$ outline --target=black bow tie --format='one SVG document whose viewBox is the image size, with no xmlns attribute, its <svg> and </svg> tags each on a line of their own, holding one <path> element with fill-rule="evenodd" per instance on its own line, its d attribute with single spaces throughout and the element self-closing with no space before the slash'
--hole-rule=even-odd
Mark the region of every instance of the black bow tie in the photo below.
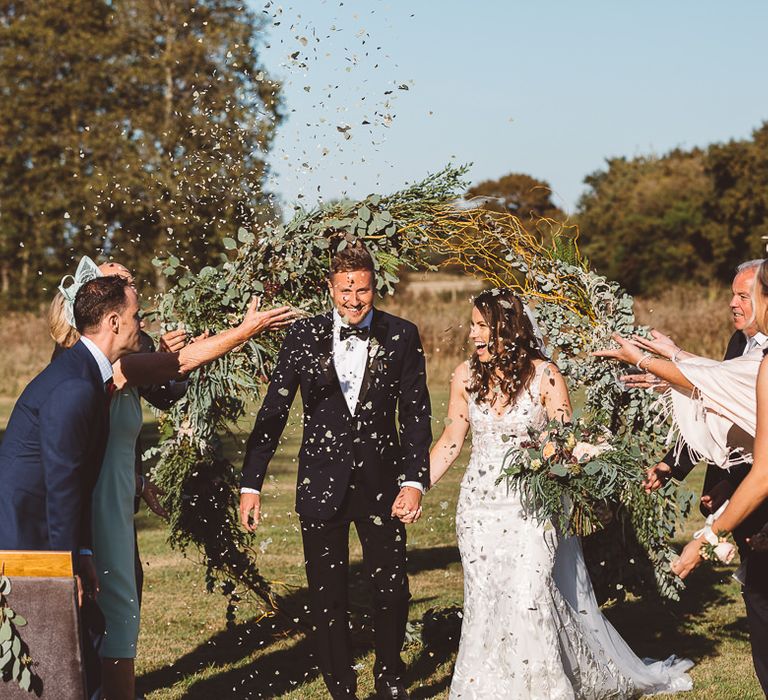
<svg viewBox="0 0 768 700">
<path fill-rule="evenodd" d="M 370 333 L 370 327 L 368 326 L 363 327 L 342 325 L 340 328 L 340 340 L 345 340 L 351 337 L 357 337 L 363 340 L 368 340 Z"/>
</svg>

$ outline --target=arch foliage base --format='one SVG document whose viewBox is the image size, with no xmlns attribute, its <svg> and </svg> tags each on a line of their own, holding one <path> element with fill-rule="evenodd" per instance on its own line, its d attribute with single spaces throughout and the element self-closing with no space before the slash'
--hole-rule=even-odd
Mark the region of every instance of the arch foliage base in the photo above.
<svg viewBox="0 0 768 700">
<path fill-rule="evenodd" d="M 169 291 L 160 297 L 157 312 L 163 323 L 183 323 L 191 333 L 224 330 L 242 316 L 253 293 L 263 295 L 265 304 L 289 303 L 311 314 L 327 308 L 325 282 L 331 253 L 361 238 L 376 258 L 378 293 L 393 293 L 399 270 L 433 267 L 430 261 L 440 258 L 493 285 L 513 287 L 533 308 L 573 392 L 584 392 L 585 409 L 600 416 L 612 430 L 636 436 L 639 478 L 643 459 L 659 447 L 662 430 L 651 397 L 625 393 L 616 381 L 617 368 L 589 357 L 589 350 L 605 346 L 612 332 L 633 332 L 632 299 L 616 285 L 590 271 L 580 255 L 573 235 L 553 222 L 543 222 L 553 242 L 546 245 L 538 231 L 530 232 L 513 215 L 455 207 L 454 200 L 464 189 L 464 168 L 448 168 L 390 196 L 371 195 L 363 201 L 331 203 L 309 212 L 300 211 L 289 223 L 253 232 L 240 229 L 235 237 L 223 240 L 228 251 L 217 265 L 193 270 L 174 257 L 154 261 L 172 281 Z M 246 414 L 246 406 L 260 395 L 281 340 L 278 336 L 254 338 L 243 347 L 193 375 L 187 396 L 161 417 L 161 442 L 154 452 L 159 458 L 152 475 L 166 494 L 164 503 L 170 514 L 170 541 L 175 547 L 200 552 L 209 590 L 218 588 L 231 598 L 227 616 L 232 620 L 240 594 L 247 593 L 260 596 L 270 609 L 285 612 L 293 623 L 303 623 L 304 615 L 285 610 L 269 582 L 259 572 L 251 537 L 240 529 L 236 518 L 238 470 L 225 459 L 221 441 Z M 669 540 L 690 505 L 670 487 L 646 498 L 640 489 L 624 499 L 637 537 L 647 547 L 662 594 L 675 598 L 677 587 L 669 572 Z"/>
</svg>

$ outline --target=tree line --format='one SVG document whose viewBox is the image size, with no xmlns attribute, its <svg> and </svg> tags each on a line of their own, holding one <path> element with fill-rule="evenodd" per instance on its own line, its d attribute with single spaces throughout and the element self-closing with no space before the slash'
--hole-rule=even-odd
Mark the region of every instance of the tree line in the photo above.
<svg viewBox="0 0 768 700">
<path fill-rule="evenodd" d="M 608 277 L 619 281 L 633 294 L 655 293 L 666 285 L 683 281 L 697 284 L 730 283 L 735 266 L 745 260 L 764 256 L 766 243 L 761 237 L 768 235 L 768 121 L 746 138 L 689 150 L 675 149 L 664 155 L 607 159 L 605 168 L 585 177 L 587 189 L 579 201 L 574 216 L 568 217 L 553 204 L 548 183 L 523 174 L 510 174 L 498 180 L 482 182 L 470 190 L 470 195 L 491 196 L 508 211 L 531 223 L 546 217 L 579 225 L 581 247 L 595 269 Z"/>
<path fill-rule="evenodd" d="M 266 157 L 282 117 L 281 86 L 267 74 L 260 57 L 265 27 L 262 19 L 239 0 L 0 0 L 0 308 L 29 308 L 50 297 L 54 287 L 82 252 L 110 255 L 132 268 L 147 285 L 162 288 L 165 278 L 150 262 L 159 253 L 199 267 L 222 256 L 221 240 L 242 226 L 254 230 L 277 216 L 276 207 L 266 189 Z M 598 271 L 621 282 L 631 293 L 652 293 L 671 281 L 728 282 L 737 262 L 763 254 L 768 214 L 768 126 L 765 122 L 749 138 L 656 156 L 608 159 L 604 168 L 585 177 L 587 188 L 570 218 L 553 203 L 548 182 L 518 172 L 473 186 L 466 195 L 488 197 L 487 206 L 515 213 L 547 235 L 547 219 L 579 224 L 582 248 Z"/>
<path fill-rule="evenodd" d="M 60 276 L 73 268 L 72 259 L 84 252 L 112 254 L 150 284 L 164 280 L 150 262 L 157 252 L 201 265 L 221 255 L 220 240 L 242 225 L 251 229 L 273 215 L 269 195 L 264 191 L 265 157 L 281 118 L 280 85 L 270 79 L 260 61 L 263 21 L 239 0 L 0 0 L 0 305 L 7 307 L 27 307 L 49 297 Z"/>
</svg>

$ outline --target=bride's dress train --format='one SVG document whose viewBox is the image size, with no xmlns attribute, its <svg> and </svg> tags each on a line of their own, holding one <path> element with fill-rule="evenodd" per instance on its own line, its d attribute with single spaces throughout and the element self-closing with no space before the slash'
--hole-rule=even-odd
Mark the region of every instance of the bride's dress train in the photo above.
<svg viewBox="0 0 768 700">
<path fill-rule="evenodd" d="M 687 672 L 693 662 L 671 658 L 665 662 L 644 662 L 635 655 L 598 609 L 577 538 L 559 538 L 551 524 L 541 525 L 525 512 L 516 493 L 509 493 L 505 483 L 496 484 L 504 456 L 513 442 L 528 438 L 528 426 L 546 424 L 546 412 L 540 401 L 539 385 L 545 363 L 539 365 L 530 390 L 521 394 L 509 410 L 499 416 L 489 405 L 478 405 L 471 396 L 468 409 L 473 441 L 471 456 L 461 487 L 457 511 L 457 533 L 464 572 L 464 613 L 460 645 L 450 691 L 451 699 L 514 700 L 591 700 L 635 698 L 647 693 L 678 692 L 693 687 Z"/>
</svg>

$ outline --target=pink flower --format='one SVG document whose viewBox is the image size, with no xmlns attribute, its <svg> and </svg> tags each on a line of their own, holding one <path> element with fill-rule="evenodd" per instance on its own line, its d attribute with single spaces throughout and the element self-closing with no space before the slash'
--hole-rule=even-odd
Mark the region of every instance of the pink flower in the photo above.
<svg viewBox="0 0 768 700">
<path fill-rule="evenodd" d="M 590 459 L 596 457 L 610 448 L 610 444 L 606 443 L 595 445 L 583 442 L 577 442 L 572 454 L 578 460 L 582 462 L 583 458 Z"/>
<path fill-rule="evenodd" d="M 715 554 L 720 561 L 725 564 L 730 564 L 735 555 L 736 548 L 731 542 L 723 541 L 717 544 L 714 549 Z"/>
</svg>

